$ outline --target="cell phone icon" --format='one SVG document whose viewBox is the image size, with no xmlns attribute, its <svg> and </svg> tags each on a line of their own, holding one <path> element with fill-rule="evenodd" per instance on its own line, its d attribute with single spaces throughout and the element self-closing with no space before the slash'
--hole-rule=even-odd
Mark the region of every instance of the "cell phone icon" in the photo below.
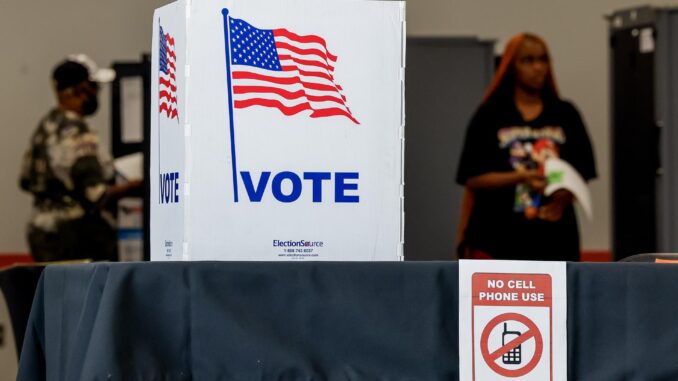
<svg viewBox="0 0 678 381">
<path fill-rule="evenodd" d="M 521 344 L 518 345 L 502 355 L 502 363 L 509 365 L 516 365 L 521 364 Z M 502 335 L 502 346 L 512 341 L 521 335 L 521 333 L 517 331 L 508 331 L 507 323 L 504 321 L 504 329 Z"/>
</svg>

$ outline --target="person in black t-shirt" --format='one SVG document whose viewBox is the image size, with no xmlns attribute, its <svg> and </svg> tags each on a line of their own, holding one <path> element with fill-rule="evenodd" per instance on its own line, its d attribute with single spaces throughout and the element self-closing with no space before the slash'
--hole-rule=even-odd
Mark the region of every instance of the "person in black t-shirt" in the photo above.
<svg viewBox="0 0 678 381">
<path fill-rule="evenodd" d="M 568 190 L 560 190 L 548 197 L 542 195 L 547 183 L 543 173 L 543 162 L 550 157 L 557 157 L 570 163 L 587 182 L 597 176 L 591 143 L 581 117 L 573 105 L 559 97 L 548 50 L 544 41 L 536 35 L 524 33 L 513 37 L 508 43 L 499 67 L 482 103 L 473 117 L 468 127 L 456 180 L 466 188 L 462 217 L 458 234 L 459 250 L 461 258 L 477 258 L 578 261 L 580 253 L 578 228 L 573 205 L 573 196 Z"/>
</svg>

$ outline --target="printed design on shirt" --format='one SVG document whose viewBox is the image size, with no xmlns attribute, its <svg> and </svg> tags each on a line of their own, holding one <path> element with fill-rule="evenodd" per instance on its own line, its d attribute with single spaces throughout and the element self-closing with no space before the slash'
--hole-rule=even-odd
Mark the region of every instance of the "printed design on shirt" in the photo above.
<svg viewBox="0 0 678 381">
<path fill-rule="evenodd" d="M 536 141 L 542 139 L 547 139 L 553 142 L 561 145 L 565 143 L 566 139 L 563 129 L 559 126 L 546 126 L 539 128 L 534 128 L 527 126 L 514 126 L 500 129 L 498 132 L 499 146 L 503 149 L 509 147 L 514 141 Z"/>
<path fill-rule="evenodd" d="M 548 158 L 560 158 L 560 150 L 559 146 L 565 143 L 566 137 L 561 127 L 555 126 L 548 126 L 541 128 L 535 128 L 522 126 L 502 128 L 498 132 L 498 139 L 500 148 L 509 150 L 509 161 L 513 169 L 520 171 L 529 170 L 538 170 L 543 172 L 544 164 Z M 542 195 L 534 191 L 526 184 L 517 184 L 514 201 L 514 212 L 524 214 L 527 219 L 535 218 L 541 202 Z"/>
</svg>

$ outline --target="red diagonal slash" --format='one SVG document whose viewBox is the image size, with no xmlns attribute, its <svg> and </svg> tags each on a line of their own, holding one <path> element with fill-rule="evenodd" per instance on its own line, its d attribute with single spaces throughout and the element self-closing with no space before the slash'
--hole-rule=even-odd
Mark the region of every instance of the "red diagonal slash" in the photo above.
<svg viewBox="0 0 678 381">
<path fill-rule="evenodd" d="M 542 357 L 543 347 L 543 340 L 538 327 L 532 320 L 521 314 L 509 312 L 496 316 L 488 322 L 482 332 L 480 340 L 481 351 L 483 358 L 488 366 L 496 373 L 502 376 L 509 377 L 521 377 L 531 372 L 537 365 Z M 490 354 L 488 346 L 490 334 L 495 327 L 505 321 L 515 321 L 527 326 L 527 331 L 519 337 L 504 345 L 497 350 Z M 530 360 L 522 367 L 514 369 L 507 369 L 497 364 L 496 360 L 501 356 L 522 343 L 531 339 L 535 339 L 535 350 L 531 360 Z"/>
<path fill-rule="evenodd" d="M 500 357 L 516 347 L 526 341 L 536 336 L 534 330 L 529 330 L 516 338 L 498 349 L 489 355 L 489 357 L 493 362 Z"/>
</svg>

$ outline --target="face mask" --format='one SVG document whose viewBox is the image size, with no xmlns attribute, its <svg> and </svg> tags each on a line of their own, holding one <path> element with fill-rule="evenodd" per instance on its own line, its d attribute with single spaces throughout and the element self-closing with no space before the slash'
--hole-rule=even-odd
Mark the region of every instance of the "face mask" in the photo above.
<svg viewBox="0 0 678 381">
<path fill-rule="evenodd" d="M 90 96 L 82 105 L 82 111 L 85 116 L 93 115 L 97 110 L 98 108 L 98 100 L 96 96 Z"/>
</svg>

